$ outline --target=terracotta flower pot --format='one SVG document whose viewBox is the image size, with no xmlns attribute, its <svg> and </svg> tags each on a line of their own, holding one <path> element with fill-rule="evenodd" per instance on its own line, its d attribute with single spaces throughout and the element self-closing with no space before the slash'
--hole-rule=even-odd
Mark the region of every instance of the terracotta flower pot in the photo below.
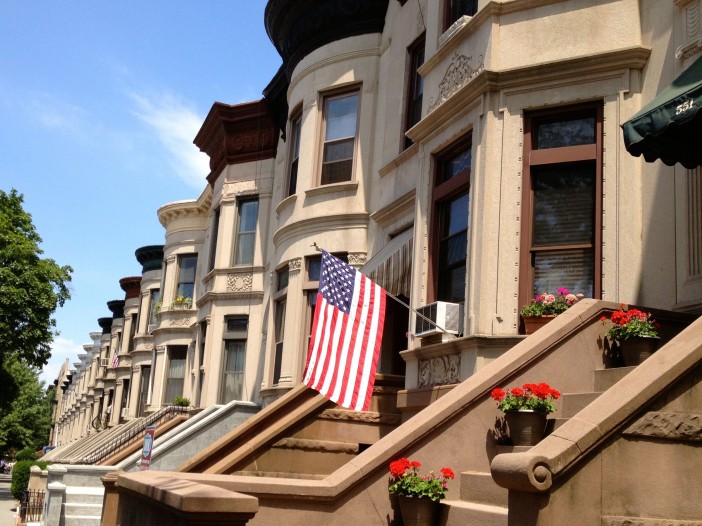
<svg viewBox="0 0 702 526">
<path fill-rule="evenodd" d="M 545 325 L 557 317 L 554 315 L 545 315 L 543 316 L 532 316 L 524 317 L 523 320 L 524 320 L 525 334 L 528 335 L 532 334 Z"/>
<path fill-rule="evenodd" d="M 428 498 L 418 498 L 403 496 L 399 496 L 398 499 L 404 526 L 435 526 L 439 513 L 439 501 L 435 501 Z"/>
<path fill-rule="evenodd" d="M 635 366 L 641 364 L 647 358 L 657 350 L 660 341 L 659 337 L 642 336 L 638 337 L 634 337 L 619 341 L 618 342 L 619 351 L 626 366 Z"/>
<path fill-rule="evenodd" d="M 547 414 L 542 412 L 538 412 L 531 410 L 518 410 L 514 411 L 506 411 L 505 415 L 510 437 L 515 446 L 533 446 L 543 439 L 545 433 Z"/>
</svg>

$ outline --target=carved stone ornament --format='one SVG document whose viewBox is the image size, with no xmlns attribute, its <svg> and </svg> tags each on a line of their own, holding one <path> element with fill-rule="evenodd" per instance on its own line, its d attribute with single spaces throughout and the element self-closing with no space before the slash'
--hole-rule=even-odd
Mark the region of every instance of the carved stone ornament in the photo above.
<svg viewBox="0 0 702 526">
<path fill-rule="evenodd" d="M 156 349 L 157 353 L 165 353 L 166 349 L 166 347 L 164 346 L 157 346 Z"/>
<path fill-rule="evenodd" d="M 172 319 L 170 322 L 170 326 L 173 327 L 178 327 L 189 326 L 191 323 L 190 317 L 191 316 L 187 315 L 182 317 Z"/>
<path fill-rule="evenodd" d="M 248 291 L 252 290 L 253 276 L 252 272 L 246 272 L 244 273 L 233 273 L 227 275 L 227 283 L 226 288 L 227 292 L 241 292 Z"/>
<path fill-rule="evenodd" d="M 452 354 L 423 360 L 419 360 L 419 387 L 454 384 L 459 382 L 460 358 L 460 354 Z"/>
<path fill-rule="evenodd" d="M 676 59 L 683 60 L 689 58 L 698 53 L 702 50 L 701 11 L 700 0 L 696 0 L 684 8 L 684 33 L 685 37 L 683 45 L 677 48 L 675 53 Z"/>
<path fill-rule="evenodd" d="M 661 440 L 666 440 L 702 443 L 702 414 L 681 413 L 669 412 L 659 412 L 653 411 L 647 413 L 624 431 L 624 435 L 641 438 L 649 438 Z"/>
<path fill-rule="evenodd" d="M 361 266 L 366 263 L 367 259 L 367 254 L 363 252 L 358 252 L 354 253 L 348 253 L 348 261 L 349 265 L 354 266 Z"/>
<path fill-rule="evenodd" d="M 447 100 L 459 90 L 484 70 L 483 55 L 479 56 L 474 67 L 471 64 L 474 58 L 455 53 L 453 58 L 442 80 L 439 85 L 439 92 L 437 98 L 430 99 L 428 111 L 430 112 Z"/>
<path fill-rule="evenodd" d="M 256 181 L 252 180 L 228 182 L 223 184 L 222 195 L 224 199 L 244 195 L 255 195 L 258 191 Z"/>
<path fill-rule="evenodd" d="M 299 272 L 302 268 L 302 259 L 300 258 L 295 258 L 297 259 L 293 259 L 288 262 L 289 271 L 292 272 Z"/>
</svg>

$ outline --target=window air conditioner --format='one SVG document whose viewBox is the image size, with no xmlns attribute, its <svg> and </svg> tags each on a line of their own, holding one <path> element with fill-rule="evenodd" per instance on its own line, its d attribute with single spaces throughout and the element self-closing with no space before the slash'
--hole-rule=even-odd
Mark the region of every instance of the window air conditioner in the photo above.
<svg viewBox="0 0 702 526">
<path fill-rule="evenodd" d="M 107 358 L 102 358 L 101 361 L 101 366 L 103 367 L 107 367 L 109 364 L 109 359 Z"/>
<path fill-rule="evenodd" d="M 415 336 L 422 337 L 447 333 L 455 335 L 461 334 L 463 330 L 463 305 L 461 304 L 438 301 L 418 308 L 416 312 L 435 323 L 435 325 L 423 318 L 419 315 L 415 315 Z"/>
</svg>

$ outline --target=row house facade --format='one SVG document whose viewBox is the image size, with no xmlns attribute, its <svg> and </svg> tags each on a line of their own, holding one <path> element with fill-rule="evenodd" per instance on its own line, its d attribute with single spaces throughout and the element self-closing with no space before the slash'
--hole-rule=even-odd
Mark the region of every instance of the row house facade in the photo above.
<svg viewBox="0 0 702 526">
<path fill-rule="evenodd" d="M 472 1 L 383 0 L 271 2 L 266 7 L 265 26 L 284 63 L 259 100 L 237 105 L 215 102 L 193 142 L 210 158 L 210 174 L 203 174 L 204 191 L 197 199 L 166 204 L 156 212 L 165 230 L 165 244 L 136 250 L 143 276 L 120 281 L 126 299 L 108 303 L 113 316 L 99 319 L 102 335 L 87 348 L 57 409 L 56 443 L 74 440 L 101 425 L 111 426 L 153 412 L 181 395 L 196 409 L 240 399 L 266 406 L 302 381 L 319 277 L 320 247 L 351 263 L 415 309 L 439 302 L 461 306 L 457 335 L 420 335 L 414 317 L 405 307 L 390 300 L 377 385 L 417 391 L 464 380 L 513 346 L 524 334 L 518 310 L 537 293 L 565 288 L 588 297 L 692 313 L 702 312 L 699 171 L 644 163 L 622 149 L 620 125 L 697 57 L 700 29 L 693 24 L 699 1 L 476 0 Z"/>
</svg>

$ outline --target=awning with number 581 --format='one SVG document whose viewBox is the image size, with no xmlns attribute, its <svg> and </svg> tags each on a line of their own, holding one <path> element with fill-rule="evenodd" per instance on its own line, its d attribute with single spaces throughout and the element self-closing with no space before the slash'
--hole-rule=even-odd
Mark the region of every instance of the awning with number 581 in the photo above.
<svg viewBox="0 0 702 526">
<path fill-rule="evenodd" d="M 670 166 L 680 163 L 687 168 L 693 168 L 702 165 L 702 115 L 698 112 L 702 104 L 702 57 L 700 57 L 656 97 L 629 120 L 622 125 L 626 149 L 634 156 L 643 155 L 646 162 L 652 162 L 658 159 Z"/>
</svg>

